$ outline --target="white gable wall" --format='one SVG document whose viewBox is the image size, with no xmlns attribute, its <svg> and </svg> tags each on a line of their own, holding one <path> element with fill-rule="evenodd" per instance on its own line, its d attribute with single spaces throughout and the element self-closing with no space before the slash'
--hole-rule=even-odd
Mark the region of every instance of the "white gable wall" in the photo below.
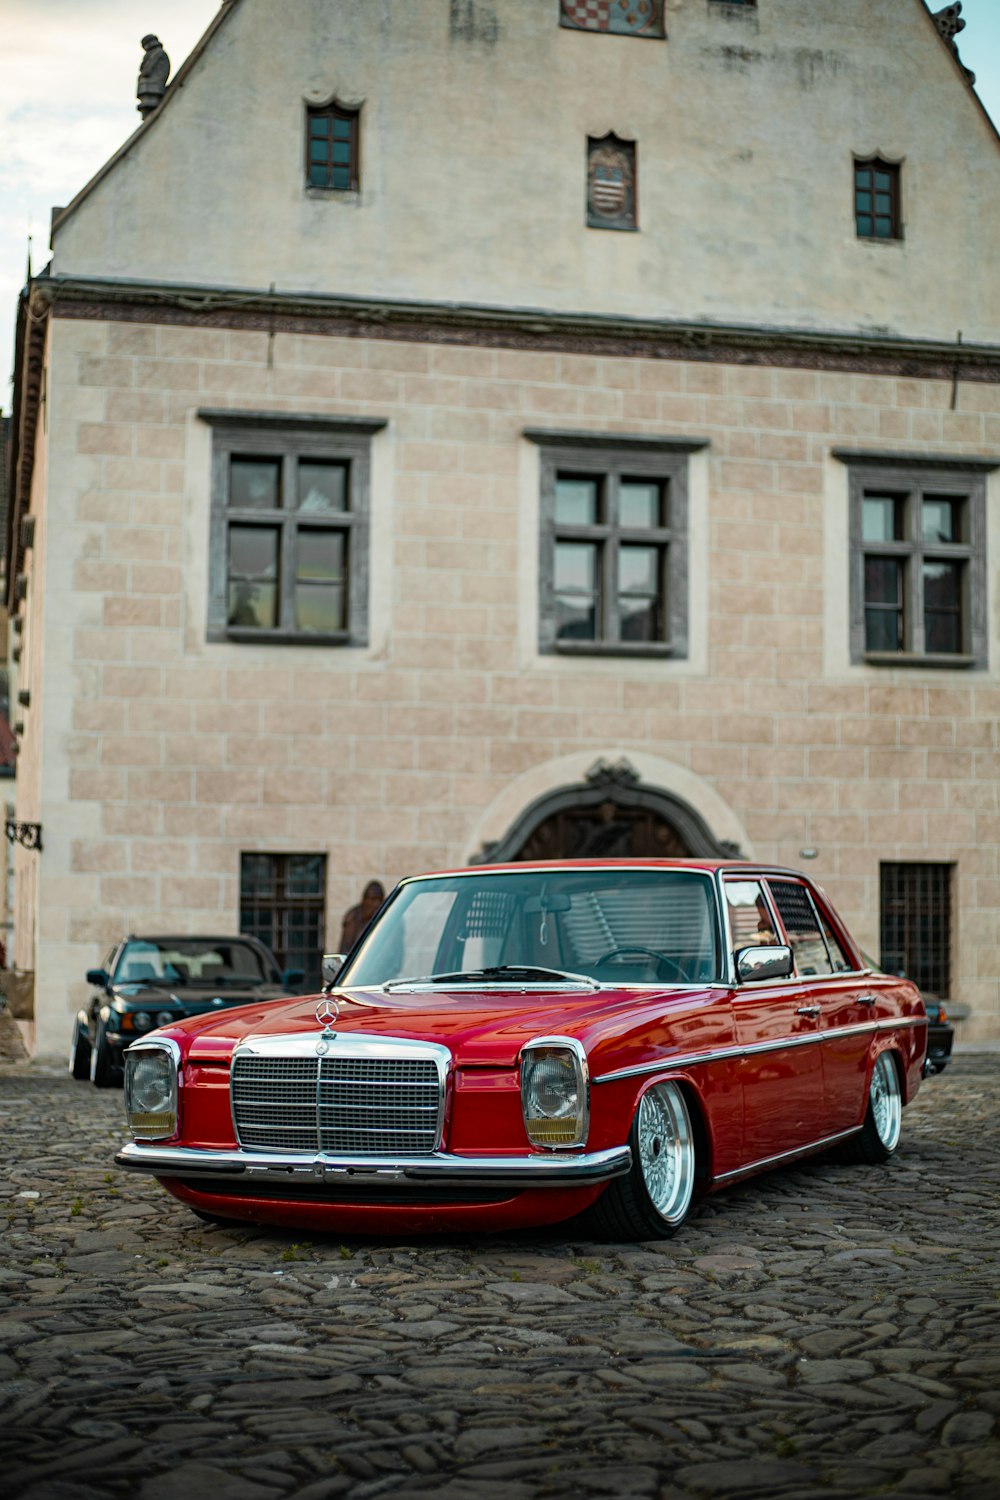
<svg viewBox="0 0 1000 1500">
<path fill-rule="evenodd" d="M 241 0 L 161 112 L 55 233 L 53 274 L 430 301 L 450 301 L 623 316 L 886 332 L 942 339 L 1000 341 L 1000 278 L 985 272 L 1000 256 L 995 202 L 1000 192 L 1000 146 L 918 0 L 771 0 L 744 14 L 700 0 L 673 0 L 666 42 L 572 32 L 558 27 L 556 0 L 475 0 L 452 35 L 450 0 L 295 0 Z M 346 103 L 364 101 L 360 197 L 307 191 L 304 184 L 304 106 L 333 96 Z M 610 131 L 638 142 L 640 233 L 585 228 L 585 138 Z M 876 151 L 903 162 L 903 243 L 861 243 L 853 221 L 852 159 Z"/>
</svg>

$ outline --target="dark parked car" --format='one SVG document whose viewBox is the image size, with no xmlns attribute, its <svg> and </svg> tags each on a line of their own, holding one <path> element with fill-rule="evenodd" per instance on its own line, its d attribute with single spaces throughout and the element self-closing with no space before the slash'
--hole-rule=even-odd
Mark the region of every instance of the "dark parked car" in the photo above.
<svg viewBox="0 0 1000 1500">
<path fill-rule="evenodd" d="M 921 995 L 928 1022 L 927 1050 L 924 1067 L 925 1074 L 941 1073 L 951 1059 L 954 1036 L 954 1028 L 948 1020 L 946 1007 L 943 1001 Z M 859 950 L 865 962 L 873 973 L 882 974 L 892 972 L 901 978 L 906 977 L 903 969 L 886 970 L 863 950 Z"/>
<path fill-rule="evenodd" d="M 942 1072 L 951 1058 L 954 1035 L 954 1028 L 948 1020 L 946 1008 L 943 1002 L 925 997 L 924 1004 L 928 1020 L 927 1069 L 935 1073 Z"/>
<path fill-rule="evenodd" d="M 103 968 L 87 970 L 87 982 L 95 988 L 89 1004 L 76 1014 L 68 1066 L 74 1079 L 89 1079 L 98 1087 L 119 1086 L 123 1079 L 123 1051 L 132 1043 L 156 1029 L 190 1017 L 257 1002 L 286 998 L 304 979 L 303 970 L 279 970 L 276 959 L 263 943 L 249 936 L 128 936 L 109 952 Z"/>
</svg>

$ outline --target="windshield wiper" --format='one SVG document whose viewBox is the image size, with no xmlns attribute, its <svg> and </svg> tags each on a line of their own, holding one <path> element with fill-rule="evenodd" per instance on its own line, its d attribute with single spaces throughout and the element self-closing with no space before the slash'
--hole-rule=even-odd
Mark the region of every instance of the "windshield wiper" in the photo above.
<svg viewBox="0 0 1000 1500">
<path fill-rule="evenodd" d="M 563 983 L 568 982 L 596 990 L 601 988 L 599 982 L 586 975 L 533 965 L 498 965 L 471 970 L 435 974 L 387 982 L 382 988 L 387 992 L 416 985 L 431 985 L 466 984 L 480 980 L 486 981 L 510 979 L 532 982 L 554 980 Z"/>
</svg>

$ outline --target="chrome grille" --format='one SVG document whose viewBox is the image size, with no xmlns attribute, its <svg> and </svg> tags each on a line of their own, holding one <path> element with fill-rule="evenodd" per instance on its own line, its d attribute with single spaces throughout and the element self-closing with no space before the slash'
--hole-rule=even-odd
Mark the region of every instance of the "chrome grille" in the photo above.
<svg viewBox="0 0 1000 1500">
<path fill-rule="evenodd" d="M 367 1056 L 280 1057 L 237 1053 L 233 1061 L 230 1089 L 238 1141 L 244 1148 L 360 1155 L 422 1155 L 434 1151 L 438 1144 L 441 1103 L 441 1082 L 438 1064 L 433 1056 L 383 1058 Z"/>
</svg>

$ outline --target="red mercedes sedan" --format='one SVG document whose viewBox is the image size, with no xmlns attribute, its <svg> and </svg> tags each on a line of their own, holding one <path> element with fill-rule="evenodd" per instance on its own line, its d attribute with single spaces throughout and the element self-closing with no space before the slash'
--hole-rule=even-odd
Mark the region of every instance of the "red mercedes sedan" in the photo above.
<svg viewBox="0 0 1000 1500">
<path fill-rule="evenodd" d="M 585 1217 L 588 1233 L 621 1239 L 667 1238 L 681 1226 L 695 1196 L 836 1144 L 860 1162 L 883 1163 L 897 1148 L 903 1107 L 920 1087 L 928 1025 L 918 991 L 909 981 L 870 970 L 823 892 L 794 870 L 740 862 L 628 860 L 495 865 L 402 880 L 352 953 L 326 959 L 327 988 L 317 996 L 199 1016 L 144 1036 L 125 1052 L 126 1111 L 133 1139 L 115 1158 L 122 1167 L 155 1175 L 169 1191 L 205 1218 L 364 1234 L 505 1230 Z"/>
</svg>

